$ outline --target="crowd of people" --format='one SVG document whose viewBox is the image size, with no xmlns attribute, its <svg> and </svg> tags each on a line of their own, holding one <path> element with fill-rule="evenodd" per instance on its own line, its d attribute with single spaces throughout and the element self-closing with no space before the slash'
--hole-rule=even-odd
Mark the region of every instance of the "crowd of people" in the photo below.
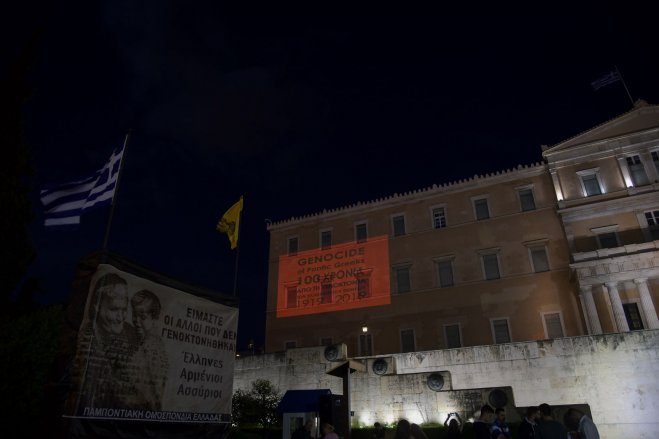
<svg viewBox="0 0 659 439">
<path fill-rule="evenodd" d="M 520 439 L 600 439 L 597 428 L 592 420 L 581 411 L 575 408 L 568 409 L 563 417 L 563 423 L 554 419 L 552 407 L 547 404 L 542 404 L 536 407 L 528 407 L 515 436 Z M 494 409 L 486 403 L 481 408 L 479 417 L 473 421 L 471 430 L 475 439 L 508 439 L 513 437 L 512 431 L 506 420 L 505 409 L 501 408 Z M 429 439 L 419 425 L 410 422 L 405 419 L 399 419 L 395 430 L 394 439 Z M 457 413 L 449 413 L 444 423 L 445 428 L 443 437 L 449 439 L 463 439 L 464 424 Z M 384 431 L 379 423 L 376 423 L 374 439 L 384 439 Z"/>
<path fill-rule="evenodd" d="M 538 406 L 528 407 L 522 420 L 517 429 L 516 439 L 600 439 L 599 433 L 595 424 L 586 414 L 575 408 L 570 408 L 565 412 L 562 423 L 553 418 L 554 411 L 550 405 L 543 403 Z M 481 407 L 479 416 L 473 421 L 470 434 L 465 434 L 465 425 L 457 412 L 448 413 L 444 425 L 444 431 L 441 438 L 450 439 L 509 439 L 513 437 L 512 431 L 506 420 L 506 413 L 504 408 L 493 409 L 488 403 Z M 405 419 L 400 419 L 397 423 L 394 431 L 387 432 L 382 424 L 375 422 L 373 430 L 372 439 L 428 439 L 427 435 L 420 426 Z M 314 421 L 309 421 L 300 425 L 292 436 L 292 439 L 313 439 L 312 429 Z M 331 424 L 325 423 L 321 429 L 321 437 L 325 439 L 340 439 Z"/>
</svg>

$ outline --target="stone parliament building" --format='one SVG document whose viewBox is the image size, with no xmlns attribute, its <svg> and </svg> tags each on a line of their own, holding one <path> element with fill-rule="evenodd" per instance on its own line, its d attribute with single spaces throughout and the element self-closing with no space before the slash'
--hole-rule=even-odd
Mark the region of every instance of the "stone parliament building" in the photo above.
<svg viewBox="0 0 659 439">
<path fill-rule="evenodd" d="M 639 102 L 633 110 L 551 147 L 543 147 L 544 162 L 499 172 L 284 221 L 269 225 L 270 246 L 266 341 L 266 352 L 336 343 L 346 343 L 350 357 L 441 349 L 659 328 L 655 304 L 659 303 L 659 107 Z M 389 305 L 283 318 L 276 318 L 279 256 L 289 253 L 331 247 L 335 244 L 385 235 L 389 238 L 391 297 Z"/>
<path fill-rule="evenodd" d="M 348 391 L 353 425 L 371 425 L 376 421 L 390 423 L 403 416 L 415 423 L 443 422 L 448 413 L 459 411 L 465 420 L 497 391 L 506 393 L 502 403 L 512 420 L 519 420 L 518 408 L 542 403 L 587 406 L 603 437 L 652 438 L 659 429 L 659 321 L 656 314 L 659 303 L 659 107 L 639 100 L 632 110 L 555 145 L 542 147 L 542 162 L 374 200 L 269 224 L 270 244 L 265 354 L 237 358 L 234 389 L 247 389 L 256 378 L 270 378 L 281 391 L 300 389 L 329 389 L 337 395 L 347 390 L 332 373 L 342 359 L 357 368 Z M 369 245 L 370 240 L 388 245 L 387 266 L 380 272 L 387 285 L 387 302 L 371 306 L 329 308 L 338 297 L 329 286 L 319 286 L 318 310 L 306 314 L 299 307 L 315 300 L 299 295 L 295 285 L 282 278 L 282 266 L 295 258 L 311 263 L 317 255 Z M 354 274 L 359 298 L 370 299 L 373 283 Z M 340 346 L 338 357 L 327 357 L 328 348 Z"/>
</svg>

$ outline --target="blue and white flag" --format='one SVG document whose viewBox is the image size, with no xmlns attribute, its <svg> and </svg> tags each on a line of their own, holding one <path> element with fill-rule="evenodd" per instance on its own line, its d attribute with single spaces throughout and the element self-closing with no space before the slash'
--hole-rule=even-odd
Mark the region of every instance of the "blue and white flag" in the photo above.
<svg viewBox="0 0 659 439">
<path fill-rule="evenodd" d="M 44 189 L 39 194 L 45 210 L 45 226 L 75 226 L 79 224 L 81 214 L 88 209 L 105 206 L 112 203 L 120 168 L 124 146 L 114 151 L 105 165 L 93 175 L 83 180 L 66 183 Z"/>
<path fill-rule="evenodd" d="M 621 80 L 621 76 L 617 70 L 614 70 L 593 82 L 591 84 L 595 91 L 605 86 Z"/>
</svg>

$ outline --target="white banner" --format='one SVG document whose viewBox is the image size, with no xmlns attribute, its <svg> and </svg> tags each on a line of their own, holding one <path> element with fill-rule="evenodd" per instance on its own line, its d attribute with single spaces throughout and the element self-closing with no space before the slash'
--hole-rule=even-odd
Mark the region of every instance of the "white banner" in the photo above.
<svg viewBox="0 0 659 439">
<path fill-rule="evenodd" d="M 217 423 L 230 421 L 231 404 L 238 310 L 120 271 L 110 265 L 101 264 L 92 278 L 84 316 L 79 334 L 76 361 L 80 386 L 71 399 L 70 414 L 75 417 L 177 422 Z"/>
</svg>

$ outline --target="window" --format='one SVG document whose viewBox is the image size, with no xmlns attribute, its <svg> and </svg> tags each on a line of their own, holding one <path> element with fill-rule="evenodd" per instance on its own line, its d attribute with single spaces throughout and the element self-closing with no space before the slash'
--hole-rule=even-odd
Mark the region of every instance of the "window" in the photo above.
<svg viewBox="0 0 659 439">
<path fill-rule="evenodd" d="M 357 277 L 358 300 L 361 299 L 367 298 L 371 296 L 370 289 L 370 278 L 368 277 Z"/>
<path fill-rule="evenodd" d="M 449 287 L 454 285 L 454 279 L 453 272 L 452 259 L 444 259 L 436 261 L 439 277 L 439 283 L 440 287 Z"/>
<path fill-rule="evenodd" d="M 473 200 L 474 210 L 476 220 L 482 220 L 490 218 L 488 203 L 488 198 L 478 198 Z"/>
<path fill-rule="evenodd" d="M 586 196 L 590 196 L 597 195 L 601 194 L 601 189 L 599 183 L 595 174 L 584 176 L 582 178 L 582 182 L 584 186 L 585 194 Z"/>
<path fill-rule="evenodd" d="M 325 250 L 330 248 L 332 244 L 332 231 L 330 230 L 323 230 L 325 231 L 321 231 L 321 249 Z"/>
<path fill-rule="evenodd" d="M 395 273 L 396 280 L 397 286 L 397 293 L 405 293 L 411 291 L 410 278 L 410 267 L 408 266 L 406 267 L 399 267 L 394 269 Z"/>
<path fill-rule="evenodd" d="M 637 303 L 624 303 L 623 307 L 626 319 L 630 330 L 640 330 L 644 329 L 644 327 Z"/>
<path fill-rule="evenodd" d="M 287 286 L 286 289 L 286 307 L 289 308 L 296 308 L 297 306 L 297 301 L 298 293 L 297 286 Z"/>
<path fill-rule="evenodd" d="M 645 171 L 643 164 L 640 159 L 641 158 L 637 155 L 625 157 L 626 159 L 632 182 L 635 187 L 649 184 L 649 180 Z"/>
<path fill-rule="evenodd" d="M 371 334 L 360 334 L 359 339 L 359 356 L 373 356 L 373 347 L 372 338 Z"/>
<path fill-rule="evenodd" d="M 444 228 L 447 226 L 446 215 L 446 207 L 437 207 L 432 209 L 432 216 L 433 228 L 437 229 L 440 228 Z"/>
<path fill-rule="evenodd" d="M 591 196 L 598 195 L 602 193 L 602 191 L 598 173 L 600 168 L 595 168 L 593 169 L 579 171 L 576 173 L 580 176 L 582 185 L 583 192 L 585 197 Z"/>
<path fill-rule="evenodd" d="M 321 299 L 320 303 L 323 304 L 332 303 L 332 286 L 331 281 L 327 282 L 322 282 L 321 285 Z"/>
<path fill-rule="evenodd" d="M 404 329 L 406 330 L 401 330 L 400 334 L 401 342 L 401 353 L 409 352 L 413 352 L 416 350 L 415 341 L 415 336 L 414 329 Z"/>
<path fill-rule="evenodd" d="M 461 337 L 460 330 L 460 324 L 450 324 L 448 325 L 444 325 L 444 332 L 446 344 L 446 348 L 457 348 L 462 347 Z"/>
<path fill-rule="evenodd" d="M 365 299 L 371 297 L 371 285 L 370 278 L 373 273 L 373 269 L 363 269 L 354 274 L 357 282 L 357 300 Z"/>
<path fill-rule="evenodd" d="M 365 242 L 367 239 L 367 224 L 365 223 L 355 224 L 355 239 L 358 243 Z"/>
<path fill-rule="evenodd" d="M 498 257 L 498 253 L 490 253 L 488 254 L 481 254 L 482 259 L 484 278 L 487 280 L 500 279 L 500 274 Z"/>
<path fill-rule="evenodd" d="M 659 210 L 654 210 L 656 211 L 651 211 L 645 212 L 645 217 L 648 225 L 648 229 L 650 233 L 651 238 L 654 240 L 659 240 Z"/>
<path fill-rule="evenodd" d="M 541 246 L 537 246 L 529 247 L 529 250 L 532 262 L 534 272 L 538 273 L 541 272 L 549 271 L 549 267 L 548 258 L 545 245 Z"/>
<path fill-rule="evenodd" d="M 291 237 L 289 238 L 288 239 L 288 255 L 296 255 L 298 251 L 298 238 L 296 237 Z"/>
<path fill-rule="evenodd" d="M 494 341 L 496 344 L 503 343 L 507 343 L 511 342 L 511 338 L 510 334 L 508 318 L 502 318 L 500 319 L 492 319 L 491 322 Z"/>
<path fill-rule="evenodd" d="M 617 233 L 618 225 L 609 225 L 611 226 L 606 226 L 594 228 L 590 229 L 592 233 L 596 235 L 597 243 L 600 249 L 610 248 L 614 248 L 619 246 L 620 244 Z"/>
<path fill-rule="evenodd" d="M 406 234 L 405 225 L 405 217 L 402 215 L 397 215 L 393 217 L 392 216 L 393 234 L 395 236 L 401 236 Z"/>
<path fill-rule="evenodd" d="M 285 348 L 286 350 L 296 348 L 296 341 L 286 341 L 285 344 Z"/>
<path fill-rule="evenodd" d="M 653 151 L 651 154 L 655 167 L 658 173 L 659 173 L 659 151 Z"/>
<path fill-rule="evenodd" d="M 528 211 L 535 210 L 536 208 L 533 191 L 532 188 L 523 188 L 518 190 L 518 194 L 522 211 Z"/>
<path fill-rule="evenodd" d="M 330 337 L 322 337 L 320 340 L 320 345 L 323 346 L 331 346 L 332 344 L 332 338 Z"/>
<path fill-rule="evenodd" d="M 561 313 L 555 312 L 557 313 L 547 313 L 543 315 L 545 330 L 546 337 L 549 339 L 560 338 L 564 336 L 561 317 Z"/>
<path fill-rule="evenodd" d="M 608 232 L 606 233 L 602 233 L 597 235 L 598 246 L 602 249 L 609 248 L 615 248 L 619 246 L 616 232 Z"/>
</svg>

